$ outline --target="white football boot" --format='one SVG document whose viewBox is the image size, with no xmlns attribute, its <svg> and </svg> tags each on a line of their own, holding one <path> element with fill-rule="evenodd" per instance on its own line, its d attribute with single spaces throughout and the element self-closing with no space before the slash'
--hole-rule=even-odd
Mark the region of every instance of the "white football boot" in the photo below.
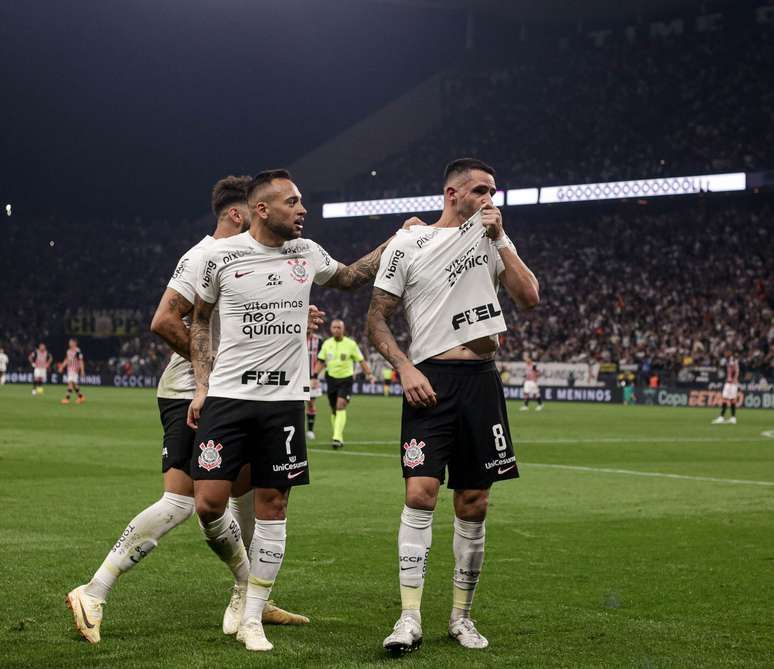
<svg viewBox="0 0 774 669">
<path fill-rule="evenodd" d="M 100 628 L 103 614 L 102 607 L 104 603 L 96 598 L 89 595 L 85 592 L 86 585 L 81 585 L 68 593 L 65 602 L 72 612 L 76 629 L 89 643 L 96 644 L 100 642 Z"/>
<path fill-rule="evenodd" d="M 726 422 L 729 424 L 735 424 L 737 423 L 736 416 L 731 416 Z"/>
<path fill-rule="evenodd" d="M 473 620 L 469 618 L 459 618 L 456 620 L 450 621 L 448 629 L 449 637 L 458 641 L 463 647 L 473 649 L 482 649 L 488 647 L 488 640 L 476 630 Z"/>
<path fill-rule="evenodd" d="M 724 417 L 722 416 L 717 416 L 712 422 L 712 424 L 723 424 L 726 422 Z"/>
<path fill-rule="evenodd" d="M 268 640 L 265 635 L 261 622 L 255 618 L 251 618 L 240 626 L 236 636 L 237 640 L 245 644 L 247 650 L 254 651 L 269 651 L 273 649 L 273 645 Z"/>
<path fill-rule="evenodd" d="M 423 638 L 421 624 L 414 617 L 406 615 L 402 615 L 394 625 L 392 633 L 384 639 L 383 647 L 395 655 L 411 651 L 419 647 L 422 643 Z"/>
<path fill-rule="evenodd" d="M 238 632 L 240 620 L 244 609 L 246 598 L 247 583 L 239 584 L 235 583 L 232 590 L 230 601 L 224 613 L 222 627 L 224 635 L 232 635 Z"/>
</svg>

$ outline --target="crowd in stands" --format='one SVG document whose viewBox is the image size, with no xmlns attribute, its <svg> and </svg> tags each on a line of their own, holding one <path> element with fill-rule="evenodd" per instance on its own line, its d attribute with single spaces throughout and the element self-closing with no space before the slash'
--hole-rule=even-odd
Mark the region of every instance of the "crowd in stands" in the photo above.
<svg viewBox="0 0 774 669">
<path fill-rule="evenodd" d="M 499 183 L 510 188 L 768 169 L 774 165 L 774 88 L 771 84 L 771 64 L 774 60 L 774 31 L 769 27 L 734 29 L 730 26 L 718 32 L 649 39 L 644 36 L 631 45 L 622 34 L 612 33 L 600 47 L 578 37 L 557 48 L 550 42 L 509 48 L 510 61 L 495 68 L 483 68 L 474 60 L 465 71 L 454 67 L 443 83 L 443 121 L 439 128 L 410 147 L 378 164 L 363 165 L 363 171 L 340 190 L 338 196 L 342 201 L 438 193 L 443 164 L 462 155 L 484 156 L 497 169 Z"/>
<path fill-rule="evenodd" d="M 501 297 L 510 329 L 502 339 L 501 357 L 519 360 L 526 354 L 543 361 L 608 362 L 645 365 L 672 375 L 689 365 L 719 365 L 727 349 L 740 356 L 743 369 L 756 370 L 774 379 L 774 205 L 761 195 L 654 201 L 644 205 L 633 202 L 602 205 L 555 205 L 551 207 L 504 209 L 505 225 L 521 254 L 541 282 L 541 304 L 532 312 L 518 312 L 506 296 Z M 206 224 L 169 224 L 163 228 L 132 223 L 89 228 L 75 224 L 65 226 L 67 242 L 50 247 L 45 240 L 33 273 L 24 271 L 29 259 L 20 252 L 9 257 L 10 270 L 6 275 L 12 300 L 4 300 L 0 317 L 0 338 L 15 367 L 26 366 L 26 357 L 40 339 L 48 342 L 56 359 L 64 351 L 64 317 L 73 304 L 85 309 L 131 309 L 139 325 L 137 333 L 116 339 L 111 354 L 98 356 L 93 352 L 106 350 L 102 339 L 83 346 L 87 360 L 112 373 L 154 374 L 163 369 L 168 354 L 165 345 L 147 331 L 153 311 L 180 254 L 208 232 Z M 339 260 L 351 263 L 389 236 L 401 220 L 320 221 L 309 225 L 309 234 Z M 371 292 L 367 287 L 348 294 L 314 287 L 311 299 L 327 311 L 329 319 L 342 318 L 365 351 L 370 349 L 365 337 L 365 318 Z M 46 240 L 64 226 L 39 226 L 33 235 L 27 228 L 10 226 L 10 248 L 25 249 L 46 229 Z M 395 323 L 399 342 L 405 346 L 409 338 L 401 315 Z M 50 343 L 59 337 L 61 353 Z"/>
</svg>

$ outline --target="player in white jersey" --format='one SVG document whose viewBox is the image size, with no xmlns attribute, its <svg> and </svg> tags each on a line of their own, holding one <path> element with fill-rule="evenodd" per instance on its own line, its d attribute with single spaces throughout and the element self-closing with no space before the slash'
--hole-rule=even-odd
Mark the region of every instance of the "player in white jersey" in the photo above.
<svg viewBox="0 0 774 669">
<path fill-rule="evenodd" d="M 0 385 L 6 385 L 6 375 L 8 367 L 9 359 L 8 355 L 4 351 L 3 347 L 0 347 Z"/>
<path fill-rule="evenodd" d="M 252 224 L 249 232 L 218 242 L 208 250 L 199 276 L 191 335 L 192 361 L 198 389 L 189 409 L 189 424 L 197 429 L 197 451 L 192 462 L 197 512 L 204 527 L 221 522 L 229 488 L 243 463 L 250 462 L 255 495 L 256 524 L 251 547 L 250 575 L 246 604 L 237 638 L 250 650 L 265 651 L 272 648 L 261 626 L 261 614 L 285 554 L 287 505 L 291 486 L 309 483 L 304 426 L 304 401 L 309 398 L 310 385 L 306 330 L 306 312 L 312 283 L 347 290 L 363 285 L 374 277 L 384 245 L 347 267 L 331 259 L 324 249 L 311 240 L 301 238 L 305 213 L 299 190 L 284 169 L 257 174 L 248 196 Z M 220 340 L 213 364 L 211 353 L 210 319 L 217 302 L 220 321 Z"/>
<path fill-rule="evenodd" d="M 485 648 L 489 643 L 477 630 L 469 615 L 484 556 L 484 526 L 491 483 L 519 476 L 510 434 L 502 384 L 493 360 L 498 344 L 498 334 L 507 330 L 497 292 L 500 283 L 520 308 L 532 308 L 539 302 L 538 282 L 503 231 L 501 216 L 491 201 L 496 191 L 493 169 L 476 159 L 460 159 L 447 166 L 444 181 L 444 210 L 436 225 L 399 232 L 384 251 L 368 314 L 369 337 L 374 346 L 398 372 L 404 391 L 400 452 L 406 493 L 398 537 L 399 573 L 402 613 L 383 646 L 395 654 L 416 648 L 422 641 L 420 607 L 431 537 L 432 516 L 447 466 L 450 488 L 454 490 L 454 551 L 453 600 L 448 635 L 467 648 Z M 412 340 L 407 355 L 401 351 L 387 323 L 402 301 Z"/>
<path fill-rule="evenodd" d="M 739 373 L 740 372 L 738 360 L 732 355 L 731 351 L 727 351 L 725 360 L 726 368 L 726 379 L 721 394 L 721 412 L 719 416 L 711 422 L 714 424 L 736 424 L 736 408 L 738 395 Z M 730 406 L 732 416 L 728 419 L 725 418 L 726 409 Z"/>
<path fill-rule="evenodd" d="M 77 394 L 76 404 L 82 404 L 86 400 L 85 396 L 81 393 L 79 382 L 85 375 L 85 360 L 75 338 L 71 338 L 68 342 L 68 347 L 64 359 L 58 366 L 58 370 L 61 374 L 66 369 L 66 375 L 67 389 L 65 397 L 59 402 L 62 404 L 69 404 L 72 391 Z"/>
<path fill-rule="evenodd" d="M 529 411 L 529 403 L 531 399 L 536 399 L 538 403 L 537 411 L 543 410 L 543 404 L 538 383 L 540 373 L 535 363 L 528 357 L 526 359 L 526 378 L 523 386 L 524 404 L 521 408 L 521 411 Z"/>
<path fill-rule="evenodd" d="M 151 324 L 151 330 L 162 338 L 174 352 L 160 380 L 157 392 L 160 417 L 163 428 L 162 467 L 164 491 L 162 497 L 131 520 L 89 582 L 71 591 L 66 600 L 73 613 L 76 629 L 91 643 L 99 643 L 103 604 L 118 578 L 138 564 L 154 549 L 165 534 L 190 518 L 194 512 L 193 483 L 189 472 L 195 432 L 186 425 L 187 408 L 196 389 L 190 359 L 190 316 L 193 306 L 198 268 L 205 250 L 217 240 L 237 234 L 250 226 L 245 190 L 253 178 L 229 176 L 217 182 L 212 192 L 212 209 L 218 223 L 212 236 L 208 235 L 181 257 L 161 299 Z M 251 540 L 254 521 L 252 490 L 249 483 L 249 471 L 244 470 L 231 491 L 228 534 L 238 537 L 244 527 L 243 542 L 223 542 L 216 536 L 208 543 L 219 557 L 233 566 L 235 582 L 230 603 L 224 615 L 223 630 L 225 634 L 235 634 L 246 589 L 248 559 L 245 552 Z M 304 624 L 309 619 L 269 605 L 264 611 L 264 622 L 280 624 Z"/>
<path fill-rule="evenodd" d="M 45 343 L 40 342 L 37 348 L 28 357 L 30 364 L 33 368 L 33 384 L 32 395 L 44 394 L 44 385 L 47 380 L 47 374 L 53 360 L 52 356 L 48 351 Z"/>
</svg>

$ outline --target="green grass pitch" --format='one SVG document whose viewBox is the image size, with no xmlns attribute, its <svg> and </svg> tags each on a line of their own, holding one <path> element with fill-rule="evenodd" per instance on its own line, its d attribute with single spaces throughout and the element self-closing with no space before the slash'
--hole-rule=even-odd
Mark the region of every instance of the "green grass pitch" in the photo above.
<svg viewBox="0 0 774 669">
<path fill-rule="evenodd" d="M 487 555 L 473 613 L 491 646 L 483 651 L 462 650 L 445 636 L 451 597 L 451 498 L 445 489 L 438 504 L 423 604 L 424 646 L 417 652 L 395 661 L 380 648 L 399 611 L 395 541 L 403 489 L 397 453 L 400 405 L 398 399 L 356 397 L 350 409 L 344 451 L 330 452 L 328 410 L 321 401 L 316 442 L 310 444 L 312 485 L 293 491 L 289 513 L 287 555 L 274 592 L 279 605 L 310 615 L 313 623 L 303 628 L 266 628 L 275 648 L 271 654 L 250 653 L 219 630 L 222 613 L 229 597 L 230 575 L 203 543 L 195 519 L 169 534 L 146 561 L 119 581 L 105 608 L 101 645 L 89 646 L 75 634 L 63 597 L 69 589 L 88 580 L 130 518 L 160 496 L 160 428 L 153 391 L 88 388 L 86 405 L 60 406 L 61 388 L 49 388 L 43 397 L 31 397 L 29 386 L 0 386 L 0 667 L 229 667 L 638 667 L 771 667 L 774 663 L 774 440 L 761 433 L 774 429 L 774 412 L 739 411 L 739 425 L 710 426 L 715 410 L 548 404 L 544 412 L 519 413 L 520 403 L 508 404 L 523 478 L 494 486 L 487 528 Z"/>
</svg>

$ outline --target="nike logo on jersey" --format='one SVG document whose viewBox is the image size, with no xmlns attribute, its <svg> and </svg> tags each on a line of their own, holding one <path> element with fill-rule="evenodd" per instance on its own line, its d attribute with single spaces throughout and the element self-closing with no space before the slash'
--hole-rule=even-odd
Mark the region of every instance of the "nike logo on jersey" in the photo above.
<svg viewBox="0 0 774 669">
<path fill-rule="evenodd" d="M 296 472 L 290 473 L 287 474 L 288 479 L 292 479 L 297 477 L 304 473 L 304 469 L 301 470 Z"/>
<path fill-rule="evenodd" d="M 505 468 L 499 467 L 498 470 L 498 475 L 501 475 L 515 468 L 515 464 Z"/>
<path fill-rule="evenodd" d="M 237 278 L 237 279 L 250 274 L 254 273 L 254 269 L 253 271 L 241 272 L 241 273 L 237 271 L 234 276 Z"/>
</svg>

